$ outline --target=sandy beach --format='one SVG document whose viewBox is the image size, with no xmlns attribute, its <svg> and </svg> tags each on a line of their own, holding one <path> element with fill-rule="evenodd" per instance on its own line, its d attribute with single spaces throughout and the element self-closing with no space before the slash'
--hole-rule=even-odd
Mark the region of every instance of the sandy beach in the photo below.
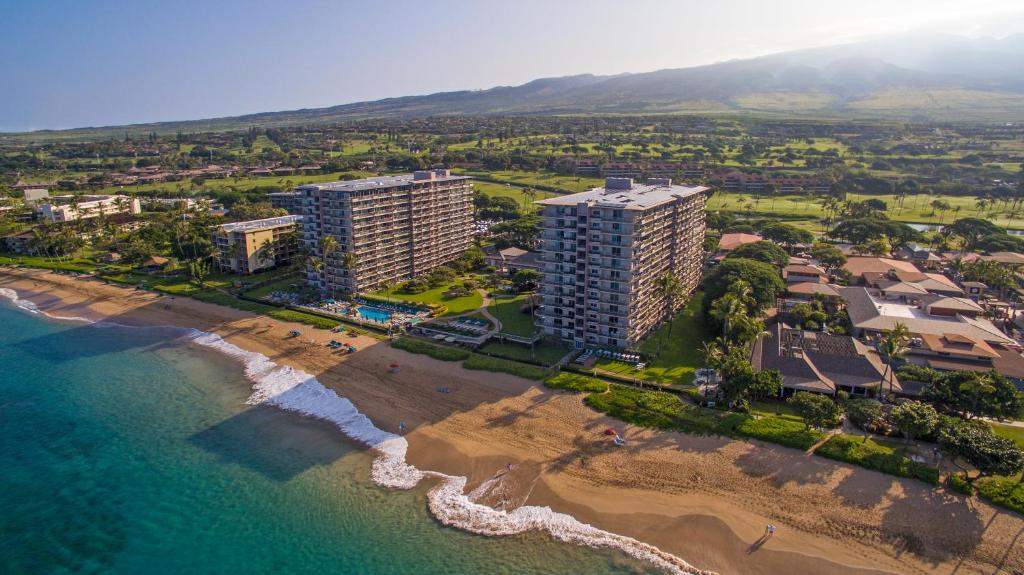
<svg viewBox="0 0 1024 575">
<path fill-rule="evenodd" d="M 478 501 L 496 506 L 545 505 L 603 529 L 648 542 L 698 567 L 724 573 L 1024 573 L 1024 553 L 1017 541 L 1024 529 L 1021 517 L 931 486 L 805 455 L 799 451 L 759 443 L 652 431 L 624 425 L 585 408 L 580 395 L 550 391 L 537 384 L 508 375 L 464 370 L 458 365 L 404 352 L 367 336 L 339 338 L 354 343 L 360 351 L 347 356 L 330 351 L 324 344 L 338 335 L 210 304 L 35 270 L 0 268 L 0 288 L 9 288 L 52 315 L 104 319 L 131 325 L 177 325 L 216 333 L 235 345 L 315 375 L 323 384 L 350 400 L 380 428 L 397 433 L 400 420 L 408 426 L 409 462 L 419 468 L 468 477 L 468 491 L 497 476 Z M 628 447 L 616 449 L 600 431 L 613 425 L 628 438 Z M 769 522 L 779 527 L 775 536 L 760 545 L 755 545 Z M 303 333 L 299 338 L 287 338 L 293 328 Z M 394 362 L 402 367 L 396 374 L 387 369 Z"/>
</svg>

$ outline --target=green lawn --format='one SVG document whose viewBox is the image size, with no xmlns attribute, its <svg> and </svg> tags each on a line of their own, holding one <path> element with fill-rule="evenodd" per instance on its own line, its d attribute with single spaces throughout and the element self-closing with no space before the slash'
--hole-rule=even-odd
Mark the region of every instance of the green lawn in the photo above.
<svg viewBox="0 0 1024 575">
<path fill-rule="evenodd" d="M 693 383 L 695 370 L 704 365 L 700 352 L 701 344 L 708 338 L 700 311 L 703 292 L 696 292 L 682 311 L 673 319 L 670 338 L 668 324 L 662 326 L 640 345 L 640 350 L 652 357 L 657 353 L 657 357 L 648 363 L 644 370 L 637 372 L 632 364 L 619 361 L 600 359 L 594 367 L 623 375 L 664 384 L 685 386 Z"/>
<path fill-rule="evenodd" d="M 519 186 L 489 182 L 477 180 L 472 183 L 475 189 L 492 198 L 501 197 L 510 197 L 522 206 L 528 205 L 530 201 L 523 193 L 523 188 Z M 555 193 L 537 190 L 534 200 L 539 200 L 557 196 Z"/>
<path fill-rule="evenodd" d="M 1024 447 L 1024 428 L 996 423 L 990 423 L 990 426 L 996 435 L 1012 440 L 1022 447 Z"/>
<path fill-rule="evenodd" d="M 522 361 L 534 361 L 549 365 L 553 365 L 568 353 L 572 349 L 568 346 L 541 341 L 534 345 L 532 352 L 529 346 L 515 343 L 490 343 L 482 347 L 480 351 Z"/>
<path fill-rule="evenodd" d="M 803 420 L 793 407 L 783 401 L 751 401 L 751 413 L 757 415 L 779 417 L 790 420 L 802 422 Z"/>
<path fill-rule="evenodd" d="M 87 273 L 95 271 L 101 267 L 95 260 L 84 251 L 80 251 L 79 254 L 60 259 L 35 256 L 25 256 L 13 254 L 6 254 L 0 255 L 0 265 L 20 265 L 28 267 L 44 269 L 69 271 L 81 273 Z"/>
<path fill-rule="evenodd" d="M 502 332 L 527 337 L 531 336 L 536 330 L 533 317 L 530 313 L 523 313 L 522 308 L 527 302 L 527 295 L 518 295 L 512 298 L 499 298 L 493 299 L 487 310 L 502 322 Z"/>
<path fill-rule="evenodd" d="M 851 193 L 846 196 L 849 201 L 862 201 L 868 199 L 880 199 L 888 204 L 886 215 L 892 220 L 915 223 L 949 223 L 959 218 L 970 217 L 983 217 L 1003 227 L 1024 228 L 1024 213 L 1013 214 L 1004 209 L 1002 203 L 979 212 L 975 196 L 929 195 L 922 194 L 906 197 L 901 208 L 894 195 L 872 195 Z M 789 218 L 821 218 L 824 214 L 821 200 L 817 198 L 793 195 L 778 196 L 774 198 L 766 195 L 758 198 L 750 194 L 719 191 L 712 196 L 708 203 L 708 211 L 724 210 L 742 214 L 749 212 L 761 215 L 777 215 Z M 933 200 L 943 200 L 952 208 L 944 213 L 935 212 L 930 205 Z"/>
<path fill-rule="evenodd" d="M 568 193 L 574 193 L 603 185 L 603 179 L 587 177 L 577 177 L 569 175 L 562 175 L 549 172 L 496 171 L 495 171 L 472 171 L 464 173 L 468 175 L 485 177 L 500 182 L 523 186 L 543 186 Z"/>
<path fill-rule="evenodd" d="M 303 279 L 297 274 L 288 274 L 287 276 L 271 281 L 266 284 L 246 292 L 245 295 L 252 298 L 261 299 L 270 293 L 276 291 L 296 291 L 291 286 L 294 284 L 304 284 Z"/>
<path fill-rule="evenodd" d="M 447 298 L 442 295 L 453 285 L 462 284 L 463 278 L 452 283 L 417 294 L 410 294 L 399 292 L 397 285 L 387 290 L 376 291 L 369 294 L 378 297 L 385 297 L 396 301 L 407 301 L 417 303 L 443 305 L 447 307 L 449 311 L 443 315 L 449 316 L 463 314 L 477 309 L 483 305 L 483 298 L 478 291 L 472 290 L 469 295 L 455 298 Z"/>
<path fill-rule="evenodd" d="M 126 186 L 110 186 L 97 190 L 97 194 L 112 194 L 130 192 L 193 192 L 212 191 L 232 189 L 236 191 L 243 192 L 259 187 L 271 186 L 286 189 L 305 184 L 326 182 L 340 180 L 342 176 L 369 177 L 374 173 L 353 170 L 326 174 L 255 177 L 222 178 L 205 180 L 202 186 L 196 186 L 189 180 L 183 180 L 175 182 L 163 182 Z"/>
</svg>

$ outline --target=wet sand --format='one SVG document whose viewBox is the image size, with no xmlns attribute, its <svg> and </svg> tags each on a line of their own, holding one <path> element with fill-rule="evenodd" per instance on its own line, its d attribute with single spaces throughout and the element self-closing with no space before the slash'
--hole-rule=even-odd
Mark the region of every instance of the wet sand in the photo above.
<svg viewBox="0 0 1024 575">
<path fill-rule="evenodd" d="M 398 432 L 398 421 L 406 421 L 410 463 L 418 467 L 468 477 L 468 491 L 491 479 L 478 501 L 496 506 L 547 505 L 598 527 L 649 542 L 701 568 L 727 573 L 1024 573 L 1024 553 L 1018 543 L 1024 524 L 1019 516 L 916 481 L 899 479 L 772 445 L 633 428 L 585 408 L 580 395 L 553 391 L 514 376 L 465 370 L 460 366 L 397 350 L 373 338 L 343 336 L 201 302 L 34 270 L 0 269 L 0 288 L 11 288 L 52 315 L 89 317 L 134 325 L 175 325 L 215 332 L 236 345 L 316 375 L 321 382 L 349 399 L 381 429 Z M 360 350 L 348 356 L 331 351 L 323 345 L 332 338 L 354 343 Z M 626 448 L 615 448 L 601 431 L 614 426 L 629 440 Z M 767 541 L 761 539 L 767 523 L 775 524 L 779 531 Z M 397 374 L 387 368 L 392 362 L 402 366 Z M 289 339 L 292 328 L 303 334 Z"/>
</svg>

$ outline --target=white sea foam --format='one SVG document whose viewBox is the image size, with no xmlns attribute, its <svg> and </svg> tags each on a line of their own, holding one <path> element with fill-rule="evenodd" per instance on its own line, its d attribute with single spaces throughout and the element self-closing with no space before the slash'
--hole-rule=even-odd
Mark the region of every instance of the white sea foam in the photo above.
<svg viewBox="0 0 1024 575">
<path fill-rule="evenodd" d="M 444 524 L 482 535 L 495 536 L 515 535 L 533 530 L 545 531 L 561 541 L 594 547 L 617 548 L 638 559 L 650 562 L 671 573 L 684 574 L 707 574 L 677 557 L 638 540 L 604 531 L 579 521 L 569 515 L 555 512 L 548 507 L 522 506 L 510 512 L 494 509 L 473 501 L 483 493 L 479 489 L 468 495 L 464 494 L 467 479 L 429 471 L 422 471 L 406 463 L 407 442 L 403 437 L 380 430 L 347 399 L 326 388 L 310 374 L 285 366 L 279 366 L 261 354 L 244 350 L 214 334 L 199 332 L 193 341 L 241 360 L 245 368 L 246 376 L 254 382 L 254 392 L 248 401 L 252 404 L 266 404 L 333 422 L 346 435 L 375 449 L 381 454 L 373 461 L 372 474 L 375 483 L 391 488 L 406 489 L 414 487 L 424 477 L 438 478 L 442 482 L 428 493 L 428 505 L 432 513 Z"/>
<path fill-rule="evenodd" d="M 276 364 L 262 354 L 245 350 L 214 334 L 193 329 L 186 332 L 185 339 L 227 355 L 241 362 L 247 378 L 253 382 L 253 392 L 246 402 L 255 405 L 268 405 L 334 423 L 347 436 L 372 448 L 379 454 L 372 463 L 372 478 L 380 486 L 397 489 L 411 489 L 426 477 L 440 479 L 439 484 L 428 493 L 428 506 L 434 516 L 443 524 L 486 536 L 509 536 L 537 530 L 546 532 L 559 541 L 588 546 L 618 549 L 637 559 L 649 562 L 673 574 L 708 575 L 712 572 L 700 570 L 677 557 L 636 539 L 604 531 L 548 507 L 523 506 L 510 511 L 499 510 L 474 502 L 486 489 L 465 495 L 467 479 L 431 471 L 422 471 L 406 462 L 408 443 L 405 438 L 379 429 L 347 399 L 326 388 L 313 376 L 300 370 Z M 40 313 L 34 304 L 19 299 L 13 289 L 0 288 L 0 296 L 10 298 L 16 305 L 33 313 Z"/>
<path fill-rule="evenodd" d="M 16 306 L 24 310 L 34 314 L 40 314 L 53 319 L 69 321 L 76 321 L 80 322 L 93 323 L 93 321 L 87 318 L 74 316 L 69 317 L 65 316 L 58 316 L 39 310 L 37 305 L 31 301 L 20 299 L 16 291 L 8 288 L 0 288 L 0 296 L 8 299 Z"/>
</svg>

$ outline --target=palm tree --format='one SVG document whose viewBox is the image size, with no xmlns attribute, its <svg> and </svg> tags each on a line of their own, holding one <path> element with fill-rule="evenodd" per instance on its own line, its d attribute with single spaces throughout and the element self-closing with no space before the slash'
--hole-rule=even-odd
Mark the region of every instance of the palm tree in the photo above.
<svg viewBox="0 0 1024 575">
<path fill-rule="evenodd" d="M 743 281 L 738 281 L 731 285 L 725 294 L 713 303 L 710 312 L 711 316 L 721 322 L 723 327 L 722 337 L 728 337 L 732 331 L 737 317 L 746 316 L 755 302 L 752 289 L 749 284 Z"/>
<path fill-rule="evenodd" d="M 330 235 L 324 235 L 321 239 L 320 243 L 322 262 L 324 264 L 329 261 L 331 254 L 339 248 L 338 243 L 334 236 Z M 333 282 L 332 283 L 331 288 L 333 297 L 335 288 Z"/>
<path fill-rule="evenodd" d="M 344 267 L 349 278 L 350 287 L 354 284 L 353 273 L 354 273 L 354 269 L 357 263 L 357 255 L 349 250 L 342 255 L 342 264 Z"/>
<path fill-rule="evenodd" d="M 893 381 L 892 374 L 892 362 L 901 358 L 907 351 L 906 345 L 912 335 L 906 325 L 898 322 L 894 325 L 893 329 L 887 332 L 879 344 L 879 353 L 886 361 L 886 366 L 880 384 L 884 387 L 887 376 L 889 383 L 889 394 L 892 394 Z"/>
<path fill-rule="evenodd" d="M 276 245 L 271 239 L 267 238 L 261 244 L 255 253 L 256 259 L 261 263 L 269 262 L 272 267 L 276 262 Z"/>
<path fill-rule="evenodd" d="M 524 212 L 530 213 L 529 206 L 536 198 L 536 191 L 531 187 L 527 187 L 522 190 L 522 194 L 524 199 Z"/>
<path fill-rule="evenodd" d="M 676 299 L 682 295 L 684 291 L 683 287 L 677 276 L 672 271 L 666 271 L 655 280 L 655 293 L 664 300 L 664 317 L 669 323 L 667 338 L 671 338 L 671 334 L 672 330 Z M 659 356 L 665 337 L 659 340 L 658 350 Z"/>
</svg>

